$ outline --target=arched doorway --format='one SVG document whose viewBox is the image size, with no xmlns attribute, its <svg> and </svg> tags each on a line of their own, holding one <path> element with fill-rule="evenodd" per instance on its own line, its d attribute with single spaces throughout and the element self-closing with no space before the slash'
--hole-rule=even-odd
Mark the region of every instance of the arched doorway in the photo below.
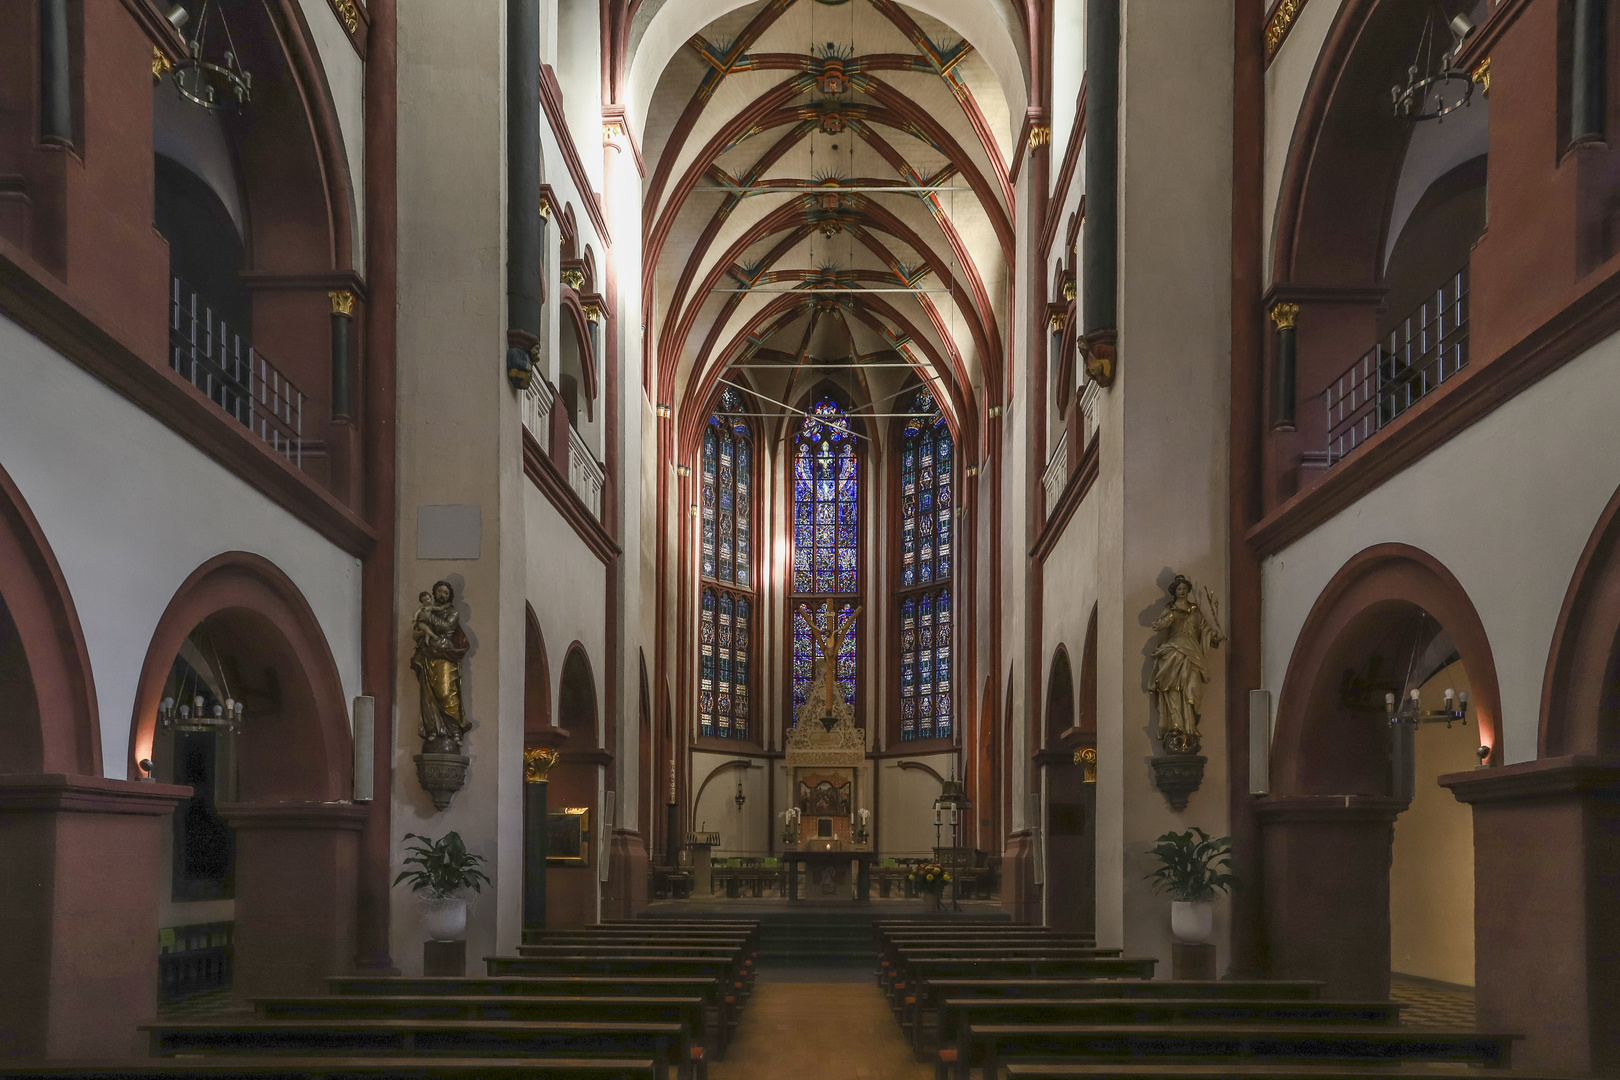
<svg viewBox="0 0 1620 1080">
<path fill-rule="evenodd" d="M 584 646 L 576 641 L 569 646 L 559 675 L 557 719 L 569 736 L 550 775 L 548 802 L 550 844 L 547 880 L 547 917 L 549 926 L 576 926 L 594 922 L 600 917 L 600 888 L 606 846 L 601 841 L 602 829 L 610 827 L 602 819 L 605 771 L 613 759 L 602 747 L 595 678 Z"/>
<path fill-rule="evenodd" d="M 1072 666 L 1067 647 L 1059 643 L 1051 659 L 1048 676 L 1045 749 L 1039 757 L 1044 767 L 1044 788 L 1046 795 L 1046 912 L 1047 925 L 1066 930 L 1094 930 L 1095 921 L 1095 784 L 1086 782 L 1088 775 L 1094 778 L 1094 762 L 1089 769 L 1075 758 L 1086 749 L 1095 750 L 1095 730 L 1088 734 L 1079 726 Z"/>
<path fill-rule="evenodd" d="M 11 941 L 0 957 L 0 1057 L 106 1057 L 127 1055 L 139 1023 L 155 1011 L 158 966 L 151 928 L 156 918 L 158 841 L 166 819 L 183 793 L 170 787 L 103 779 L 95 692 L 88 650 L 64 576 L 36 519 L 5 470 L 0 468 L 0 702 L 0 857 L 7 866 L 36 868 L 39 872 L 0 874 L 0 907 L 11 921 Z"/>
<path fill-rule="evenodd" d="M 1473 981 L 1473 835 L 1466 813 L 1437 784 L 1437 777 L 1476 765 L 1475 746 L 1495 747 L 1499 708 L 1494 661 L 1479 617 L 1458 581 L 1430 555 L 1405 545 L 1380 545 L 1351 558 L 1324 590 L 1300 634 L 1279 702 L 1272 777 L 1275 794 L 1258 805 L 1264 838 L 1266 911 L 1273 977 L 1326 979 L 1325 996 L 1385 998 L 1393 971 L 1446 981 Z M 1439 710 L 1446 689 L 1471 692 L 1466 723 L 1390 724 L 1387 695 L 1403 708 L 1415 690 L 1420 711 Z M 1411 789 L 1403 778 L 1402 737 L 1413 754 Z"/>
<path fill-rule="evenodd" d="M 182 584 L 159 621 L 143 664 L 132 723 L 130 773 L 189 780 L 197 787 L 174 826 L 164 917 L 175 921 L 161 927 L 182 943 L 197 926 L 228 924 L 233 954 L 232 996 L 241 1003 L 254 997 L 318 992 L 327 976 L 351 970 L 354 963 L 358 837 L 367 811 L 352 802 L 352 736 L 342 683 L 320 625 L 298 588 L 270 561 L 246 552 L 229 552 L 204 563 Z M 226 700 L 242 705 L 239 733 L 197 722 L 198 701 L 205 715 L 224 710 Z"/>
</svg>

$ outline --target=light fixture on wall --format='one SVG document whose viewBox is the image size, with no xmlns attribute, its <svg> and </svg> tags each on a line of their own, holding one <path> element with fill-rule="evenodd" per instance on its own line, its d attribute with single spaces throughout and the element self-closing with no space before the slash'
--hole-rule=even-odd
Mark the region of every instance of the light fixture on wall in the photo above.
<svg viewBox="0 0 1620 1080">
<path fill-rule="evenodd" d="M 1404 83 L 1393 86 L 1390 91 L 1395 117 L 1412 121 L 1437 120 L 1470 103 L 1475 82 L 1470 73 L 1456 65 L 1465 43 L 1476 29 L 1473 23 L 1464 13 L 1447 19 L 1440 0 L 1431 0 Z"/>
<path fill-rule="evenodd" d="M 223 704 L 216 702 L 209 713 L 203 695 L 195 695 L 190 702 L 181 701 L 178 705 L 174 697 L 165 697 L 159 705 L 158 720 L 164 731 L 209 732 L 226 732 L 237 735 L 240 731 L 244 712 L 243 703 L 227 697 Z"/>
<path fill-rule="evenodd" d="M 734 796 L 734 801 L 739 812 L 742 810 L 746 802 L 746 795 L 744 790 L 741 772 L 739 773 L 736 792 Z"/>
<path fill-rule="evenodd" d="M 187 44 L 187 55 L 174 63 L 172 73 L 174 83 L 181 96 L 210 111 L 247 105 L 251 100 L 252 77 L 241 64 L 222 3 L 216 12 L 214 0 L 203 0 L 196 22 L 196 32 Z M 189 22 L 183 7 L 177 4 L 169 12 L 167 18 L 177 29 Z M 218 22 L 215 45 L 222 36 L 223 47 L 215 54 L 208 53 L 212 15 Z"/>
<path fill-rule="evenodd" d="M 1466 724 L 1469 694 L 1466 690 L 1459 693 L 1448 687 L 1444 692 L 1443 705 L 1440 709 L 1426 710 L 1421 709 L 1419 690 L 1413 688 L 1405 698 L 1399 699 L 1393 691 L 1385 694 L 1386 712 L 1391 725 L 1403 723 L 1417 725 L 1432 723 L 1446 723 L 1448 730 L 1454 722 Z"/>
</svg>

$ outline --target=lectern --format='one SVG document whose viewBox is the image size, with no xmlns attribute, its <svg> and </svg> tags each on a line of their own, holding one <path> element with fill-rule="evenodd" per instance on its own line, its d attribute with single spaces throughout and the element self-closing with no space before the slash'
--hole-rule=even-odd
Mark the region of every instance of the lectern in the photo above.
<svg viewBox="0 0 1620 1080">
<path fill-rule="evenodd" d="M 720 835 L 715 832 L 695 832 L 687 834 L 687 847 L 690 852 L 693 878 L 692 895 L 697 898 L 705 898 L 712 895 L 712 869 L 711 852 L 720 842 Z"/>
</svg>

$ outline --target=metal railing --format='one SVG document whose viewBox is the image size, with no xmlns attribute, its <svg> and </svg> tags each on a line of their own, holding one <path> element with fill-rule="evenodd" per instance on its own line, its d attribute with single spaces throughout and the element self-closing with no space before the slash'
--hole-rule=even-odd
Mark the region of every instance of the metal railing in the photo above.
<svg viewBox="0 0 1620 1080">
<path fill-rule="evenodd" d="M 1055 448 L 1051 454 L 1042 479 L 1045 492 L 1046 513 L 1049 517 L 1054 512 L 1066 486 L 1069 476 L 1069 449 L 1068 432 L 1065 428 L 1059 437 Z"/>
<path fill-rule="evenodd" d="M 1321 396 L 1327 413 L 1326 465 L 1333 465 L 1460 370 L 1468 362 L 1469 272 L 1466 265 L 1399 323 L 1394 330 L 1328 386 Z"/>
<path fill-rule="evenodd" d="M 525 392 L 522 405 L 522 419 L 524 425 L 543 447 L 550 447 L 550 419 L 555 397 L 554 392 L 542 376 L 535 374 Z"/>
<path fill-rule="evenodd" d="M 578 431 L 570 425 L 569 432 L 569 449 L 568 476 L 570 485 L 597 519 L 601 519 L 601 499 L 604 482 L 604 469 L 592 455 Z"/>
<path fill-rule="evenodd" d="M 304 395 L 209 306 L 196 290 L 177 277 L 171 279 L 170 366 L 240 423 L 247 427 L 294 465 L 302 468 Z"/>
</svg>

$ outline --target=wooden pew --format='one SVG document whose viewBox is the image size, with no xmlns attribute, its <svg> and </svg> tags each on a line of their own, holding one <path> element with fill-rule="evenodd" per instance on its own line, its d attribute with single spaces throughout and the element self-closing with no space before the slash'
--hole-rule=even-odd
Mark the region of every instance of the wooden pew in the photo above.
<svg viewBox="0 0 1620 1080">
<path fill-rule="evenodd" d="M 983 1047 L 970 1038 L 975 1027 L 1015 1024 L 1078 1024 L 1082 1025 L 1167 1024 L 1279 1024 L 1284 1023 L 1393 1025 L 1399 1022 L 1400 1006 L 1389 1002 L 1358 1002 L 1205 996 L 1192 998 L 1177 997 L 1092 999 L 1068 998 L 945 998 L 940 1009 L 939 1045 L 956 1049 L 957 1075 L 966 1079 L 970 1066 L 984 1059 Z"/>
<path fill-rule="evenodd" d="M 661 1080 L 667 1066 L 651 1059 L 530 1057 L 522 1059 L 433 1057 L 327 1057 L 315 1058 L 268 1056 L 243 1057 L 211 1056 L 204 1058 L 133 1059 L 125 1061 L 10 1061 L 0 1064 L 0 1079 L 9 1080 L 255 1080 L 403 1080 L 638 1080 Z"/>
<path fill-rule="evenodd" d="M 266 1020 L 299 1019 L 396 1019 L 549 1021 L 676 1022 L 684 1027 L 688 1044 L 713 1052 L 718 1048 L 706 1043 L 705 1005 L 702 996 L 658 997 L 622 995 L 482 996 L 434 994 L 417 996 L 361 995 L 266 999 L 253 1002 L 255 1017 Z"/>
<path fill-rule="evenodd" d="M 1056 957 L 971 957 L 947 956 L 911 958 L 905 961 L 903 970 L 896 971 L 888 987 L 891 1004 L 899 1018 L 904 1019 L 908 998 L 918 998 L 919 986 L 935 979 L 950 978 L 985 979 L 1035 978 L 1100 979 L 1151 979 L 1157 960 L 1150 958 L 1139 958 L 1088 956 Z"/>
<path fill-rule="evenodd" d="M 1511 1045 L 1516 1036 L 1501 1033 L 1424 1030 L 1385 1025 L 1356 1025 L 1226 1023 L 1218 1024 L 970 1024 L 969 1037 L 984 1050 L 984 1076 L 999 1077 L 1001 1063 L 1023 1060 L 1039 1062 L 1084 1057 L 1104 1062 L 1163 1060 L 1165 1064 L 1223 1058 L 1228 1062 L 1254 1060 L 1272 1064 L 1360 1062 L 1364 1067 L 1376 1061 L 1427 1061 L 1505 1067 L 1511 1064 Z M 935 1072 L 938 1080 L 957 1075 L 954 1055 L 943 1051 Z"/>
<path fill-rule="evenodd" d="M 882 959 L 885 963 L 880 963 L 880 981 L 886 984 L 910 981 L 914 961 L 936 959 L 982 960 L 989 961 L 1027 959 L 1069 960 L 1119 957 L 1122 950 L 1067 946 L 1063 944 L 1001 945 L 982 946 L 979 942 L 957 947 L 936 947 L 894 946 Z"/>
<path fill-rule="evenodd" d="M 981 999 L 1016 1000 L 1025 998 L 1103 1000 L 1201 999 L 1262 999 L 1309 1002 L 1318 998 L 1324 983 L 1312 980 L 1218 980 L 1214 981 L 1120 980 L 1037 978 L 982 979 L 970 978 L 934 978 L 920 983 L 903 1022 L 920 1060 L 930 1060 L 942 1044 L 936 1039 L 940 1026 L 940 1014 L 945 1000 Z"/>
<path fill-rule="evenodd" d="M 1232 1061 L 1228 1059 L 1214 1059 L 1205 1063 L 1175 1065 L 1098 1062 L 1009 1062 L 1000 1069 L 1004 1080 L 1440 1080 L 1470 1073 L 1458 1073 L 1453 1066 L 1435 1066 L 1428 1063 L 1396 1064 L 1376 1063 L 1360 1065 L 1337 1063 L 1276 1065 L 1253 1061 Z M 1552 1080 L 1545 1074 L 1529 1074 L 1498 1068 L 1490 1074 L 1492 1080 Z"/>
<path fill-rule="evenodd" d="M 679 958 L 710 958 L 727 962 L 730 980 L 736 985 L 740 994 L 750 994 L 755 977 L 754 960 L 741 945 L 717 945 L 695 944 L 678 941 L 669 941 L 652 944 L 641 944 L 573 942 L 519 946 L 517 951 L 520 958 L 545 959 L 556 957 L 600 957 L 668 959 Z"/>
<path fill-rule="evenodd" d="M 359 1055 L 369 1057 L 389 1055 L 474 1057 L 485 1054 L 505 1058 L 533 1055 L 647 1058 L 675 1066 L 683 1080 L 705 1080 L 706 1062 L 693 1057 L 682 1025 L 678 1022 L 402 1020 L 372 1019 L 265 1020 L 220 1018 L 216 1019 L 155 1022 L 140 1027 L 149 1034 L 153 1056 L 208 1054 Z"/>
<path fill-rule="evenodd" d="M 513 977 L 458 977 L 336 976 L 326 980 L 333 994 L 357 997 L 390 996 L 426 997 L 436 995 L 485 998 L 502 997 L 573 997 L 577 996 L 696 997 L 703 1002 L 703 1042 L 711 1060 L 722 1060 L 739 1015 L 737 998 L 719 979 L 699 977 L 568 975 L 540 975 Z"/>
</svg>

